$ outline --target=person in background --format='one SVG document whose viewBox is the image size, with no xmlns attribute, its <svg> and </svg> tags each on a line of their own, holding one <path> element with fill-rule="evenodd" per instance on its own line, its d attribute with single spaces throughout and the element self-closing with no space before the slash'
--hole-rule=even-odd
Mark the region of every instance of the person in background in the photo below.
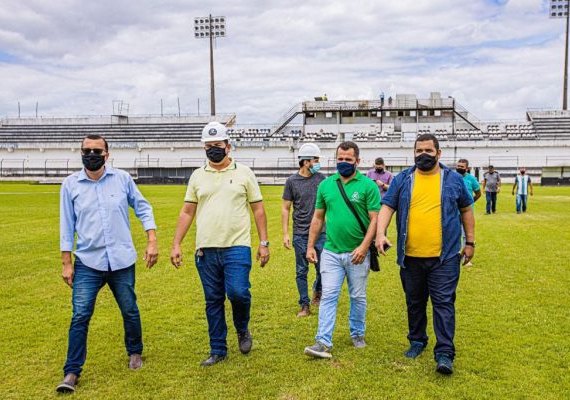
<svg viewBox="0 0 570 400">
<path fill-rule="evenodd" d="M 473 199 L 474 204 L 481 196 L 481 189 L 479 183 L 475 177 L 469 173 L 469 163 L 467 159 L 459 159 L 456 165 L 456 172 L 460 174 L 463 178 L 463 180 L 469 192 Z"/>
<path fill-rule="evenodd" d="M 516 191 L 516 208 L 517 214 L 520 214 L 521 212 L 526 213 L 527 209 L 528 193 L 533 197 L 533 188 L 532 183 L 530 177 L 526 173 L 526 167 L 520 167 L 519 174 L 515 177 L 515 181 L 512 190 L 512 195 L 515 195 Z"/>
<path fill-rule="evenodd" d="M 251 208 L 259 237 L 259 244 L 256 257 L 262 267 L 266 265 L 270 257 L 266 215 L 259 186 L 252 170 L 245 165 L 235 162 L 230 156 L 231 149 L 226 127 L 219 122 L 211 122 L 205 126 L 202 132 L 202 141 L 208 161 L 205 166 L 195 170 L 190 177 L 183 206 L 180 212 L 171 250 L 171 263 L 178 269 L 182 264 L 182 253 L 181 244 L 196 216 L 196 248 L 194 260 L 204 291 L 210 343 L 210 356 L 200 363 L 202 367 L 212 366 L 226 359 L 227 355 L 227 328 L 225 312 L 226 295 L 232 305 L 233 322 L 236 329 L 239 349 L 242 354 L 248 354 L 252 347 L 252 338 L 249 328 L 251 301 L 250 285 L 251 255 L 251 226 L 249 208 Z"/>
<path fill-rule="evenodd" d="M 475 242 L 473 200 L 460 175 L 440 163 L 441 152 L 437 138 L 431 134 L 422 134 L 416 140 L 414 147 L 415 165 L 397 175 L 384 198 L 378 218 L 376 244 L 379 252 L 386 256 L 385 247 L 391 245 L 386 236 L 386 231 L 395 212 L 397 221 L 397 262 L 400 267 L 400 276 L 406 299 L 408 322 L 408 338 L 410 346 L 404 355 L 409 358 L 416 358 L 423 352 L 428 343 L 427 328 L 427 304 L 430 297 L 433 309 L 433 327 L 436 337 L 434 352 L 437 372 L 446 375 L 452 374 L 455 351 L 454 339 L 455 331 L 455 308 L 456 290 L 460 274 L 460 264 L 462 260 L 464 265 L 471 260 L 474 254 Z M 463 227 L 467 239 L 461 251 L 461 226 Z"/>
<path fill-rule="evenodd" d="M 134 209 L 146 232 L 148 241 L 143 259 L 149 269 L 157 262 L 158 254 L 155 223 L 152 207 L 138 189 L 132 177 L 126 172 L 106 165 L 109 155 L 107 140 L 98 135 L 87 135 L 82 142 L 81 149 L 83 169 L 67 177 L 61 186 L 60 201 L 60 246 L 63 266 L 62 275 L 64 282 L 72 288 L 73 312 L 69 332 L 67 359 L 64 368 L 64 379 L 56 388 L 57 392 L 64 393 L 74 392 L 86 359 L 88 327 L 94 310 L 98 293 L 103 286 L 108 285 L 120 309 L 123 319 L 125 348 L 129 357 L 129 369 L 136 370 L 141 368 L 143 347 L 141 322 L 135 291 L 135 264 L 137 257 L 130 230 L 129 207 Z M 75 242 L 74 263 L 71 257 Z"/>
<path fill-rule="evenodd" d="M 295 250 L 296 270 L 296 283 L 299 294 L 299 304 L 301 308 L 297 315 L 299 317 L 305 317 L 310 315 L 310 304 L 319 305 L 322 291 L 320 271 L 320 261 L 315 262 L 316 275 L 313 287 L 313 300 L 309 300 L 307 279 L 309 268 L 309 264 L 306 258 L 309 230 L 314 211 L 317 189 L 320 183 L 325 180 L 325 176 L 319 172 L 321 151 L 315 143 L 305 143 L 300 148 L 298 153 L 299 163 L 299 168 L 298 172 L 290 176 L 286 181 L 282 198 L 282 220 L 283 242 L 285 249 L 291 249 L 291 244 Z M 321 253 L 326 239 L 326 234 L 324 228 L 315 242 L 318 260 L 320 260 Z M 289 233 L 289 218 L 291 211 L 293 205 L 293 238 L 292 243 Z"/>
<path fill-rule="evenodd" d="M 481 191 L 479 183 L 475 177 L 469 173 L 469 163 L 467 159 L 459 159 L 456 165 L 456 172 L 462 175 L 465 184 L 469 193 L 473 199 L 473 208 L 475 203 L 481 196 Z M 466 239 L 464 231 L 462 227 L 462 233 L 463 243 Z M 464 266 L 468 267 L 472 267 L 473 263 L 470 261 Z"/>
<path fill-rule="evenodd" d="M 489 165 L 488 171 L 484 173 L 483 182 L 483 190 L 485 190 L 486 196 L 486 214 L 496 213 L 497 196 L 500 191 L 501 185 L 501 181 L 500 174 L 495 170 L 493 165 Z"/>
<path fill-rule="evenodd" d="M 383 158 L 379 157 L 375 159 L 374 167 L 367 172 L 366 176 L 373 180 L 377 185 L 380 191 L 381 198 L 386 194 L 386 193 L 389 188 L 391 181 L 392 183 L 393 176 L 391 172 L 385 169 L 385 164 Z"/>
</svg>

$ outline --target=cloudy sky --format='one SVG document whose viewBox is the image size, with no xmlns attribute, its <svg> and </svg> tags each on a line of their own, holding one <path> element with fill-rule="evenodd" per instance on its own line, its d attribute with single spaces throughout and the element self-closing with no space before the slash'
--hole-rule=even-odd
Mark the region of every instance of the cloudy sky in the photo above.
<svg viewBox="0 0 570 400">
<path fill-rule="evenodd" d="M 129 114 L 160 114 L 162 98 L 165 113 L 178 113 L 177 98 L 183 113 L 202 113 L 209 113 L 209 86 L 208 41 L 193 38 L 193 17 L 210 14 L 227 16 L 227 37 L 217 41 L 215 53 L 217 113 L 236 113 L 240 124 L 274 122 L 295 103 L 326 93 L 329 100 L 374 99 L 382 92 L 389 96 L 398 93 L 412 93 L 426 99 L 433 90 L 452 96 L 480 119 L 522 119 L 527 108 L 561 108 L 564 21 L 548 19 L 548 0 L 252 0 L 246 1 L 136 0 L 0 0 L 0 117 L 17 116 L 19 100 L 22 115 L 34 115 L 37 101 L 40 116 L 111 115 L 113 100 L 120 99 L 129 104 Z"/>
</svg>

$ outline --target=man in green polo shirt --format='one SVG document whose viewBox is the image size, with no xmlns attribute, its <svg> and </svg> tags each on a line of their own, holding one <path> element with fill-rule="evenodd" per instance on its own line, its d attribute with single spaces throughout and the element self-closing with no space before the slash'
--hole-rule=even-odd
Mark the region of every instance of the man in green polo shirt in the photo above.
<svg viewBox="0 0 570 400">
<path fill-rule="evenodd" d="M 366 288 L 370 262 L 369 248 L 375 234 L 377 214 L 380 208 L 380 195 L 376 184 L 358 171 L 357 167 L 360 163 L 358 146 L 353 142 L 342 142 L 337 148 L 336 154 L 337 162 L 337 173 L 324 180 L 319 186 L 316 200 L 315 211 L 310 228 L 307 255 L 309 261 L 315 263 L 317 259 L 315 244 L 326 218 L 327 228 L 327 236 L 320 262 L 321 267 L 322 295 L 319 312 L 319 321 L 315 345 L 305 348 L 305 355 L 317 358 L 331 358 L 332 338 L 336 317 L 338 299 L 346 276 L 350 298 L 349 326 L 351 339 L 356 348 L 365 347 Z M 341 194 L 338 182 L 342 184 L 343 190 L 364 224 L 367 228 L 366 236 Z"/>
</svg>

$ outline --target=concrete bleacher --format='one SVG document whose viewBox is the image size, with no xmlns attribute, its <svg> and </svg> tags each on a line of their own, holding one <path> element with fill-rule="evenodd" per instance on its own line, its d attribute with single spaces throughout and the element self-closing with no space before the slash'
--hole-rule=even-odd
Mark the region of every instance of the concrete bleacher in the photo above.
<svg viewBox="0 0 570 400">
<path fill-rule="evenodd" d="M 531 111 L 527 112 L 527 116 L 533 125 L 536 137 L 540 139 L 549 140 L 570 140 L 570 114 L 568 111 L 556 110 L 550 111 Z"/>
</svg>

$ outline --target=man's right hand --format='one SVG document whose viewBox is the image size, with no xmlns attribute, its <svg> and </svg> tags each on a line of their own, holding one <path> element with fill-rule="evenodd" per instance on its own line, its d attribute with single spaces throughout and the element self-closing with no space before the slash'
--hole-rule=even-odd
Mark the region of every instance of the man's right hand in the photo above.
<svg viewBox="0 0 570 400">
<path fill-rule="evenodd" d="M 384 251 L 384 247 L 387 246 L 387 247 L 391 247 L 391 243 L 390 242 L 385 235 L 381 234 L 378 234 L 375 241 L 376 246 L 379 253 L 385 256 L 386 256 L 386 252 Z"/>
<path fill-rule="evenodd" d="M 306 257 L 308 261 L 309 262 L 315 264 L 318 262 L 317 252 L 316 251 L 314 247 L 308 247 L 307 250 Z"/>
<path fill-rule="evenodd" d="M 291 242 L 289 234 L 285 234 L 283 237 L 283 244 L 286 249 L 290 250 L 291 248 Z"/>
<path fill-rule="evenodd" d="M 62 273 L 62 277 L 64 281 L 69 287 L 73 287 L 73 285 L 74 269 L 73 264 L 69 263 L 64 263 L 63 266 Z"/>
<path fill-rule="evenodd" d="M 173 245 L 171 252 L 170 258 L 171 262 L 174 267 L 179 268 L 182 264 L 182 259 L 183 259 L 181 250 L 180 245 Z"/>
</svg>

